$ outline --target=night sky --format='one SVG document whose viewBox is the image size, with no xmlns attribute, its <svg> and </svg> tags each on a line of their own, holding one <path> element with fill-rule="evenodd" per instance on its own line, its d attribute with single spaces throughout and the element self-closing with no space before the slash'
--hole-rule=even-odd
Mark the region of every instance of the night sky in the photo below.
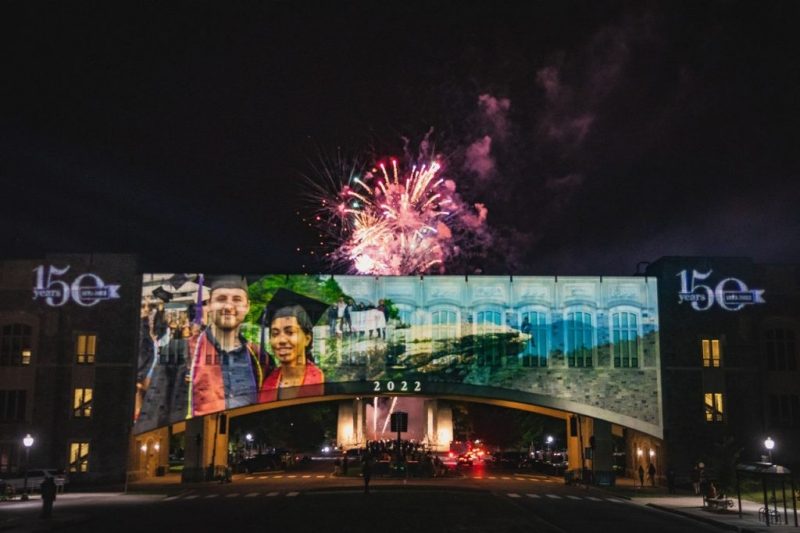
<svg viewBox="0 0 800 533">
<path fill-rule="evenodd" d="M 356 156 L 371 161 L 403 153 L 404 139 L 414 149 L 428 136 L 466 202 L 486 204 L 488 243 L 448 269 L 448 273 L 587 274 L 633 274 L 638 263 L 667 255 L 749 256 L 760 262 L 799 262 L 800 74 L 797 2 L 510 2 L 506 3 L 328 2 L 179 3 L 29 2 L 3 5 L 0 133 L 0 176 L 3 186 L 0 233 L 2 257 L 27 257 L 57 251 L 141 253 L 145 268 L 164 271 L 317 272 L 331 269 L 319 260 L 318 233 L 301 220 L 313 211 L 305 193 L 321 158 Z"/>
</svg>

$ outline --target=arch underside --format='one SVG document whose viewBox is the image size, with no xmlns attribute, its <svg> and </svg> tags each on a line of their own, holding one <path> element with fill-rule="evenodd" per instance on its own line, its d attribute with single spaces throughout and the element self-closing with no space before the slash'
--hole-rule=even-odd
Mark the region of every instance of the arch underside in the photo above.
<svg viewBox="0 0 800 533">
<path fill-rule="evenodd" d="M 362 383 L 342 383 L 326 385 L 326 394 L 321 396 L 297 398 L 253 405 L 227 411 L 230 416 L 240 416 L 266 410 L 311 403 L 347 400 L 361 397 L 384 396 L 400 396 L 411 397 L 415 396 L 434 397 L 438 399 L 475 402 L 539 413 L 551 417 L 567 419 L 572 415 L 579 415 L 602 420 L 658 438 L 663 440 L 663 427 L 623 414 L 566 399 L 539 394 L 479 385 L 425 382 L 423 391 L 416 394 L 393 393 L 385 391 L 377 392 Z"/>
</svg>

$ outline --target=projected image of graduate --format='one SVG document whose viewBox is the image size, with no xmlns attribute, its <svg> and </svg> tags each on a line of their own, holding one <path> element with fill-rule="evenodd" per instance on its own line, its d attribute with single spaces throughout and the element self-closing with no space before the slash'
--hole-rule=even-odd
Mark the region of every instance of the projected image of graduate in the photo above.
<svg viewBox="0 0 800 533">
<path fill-rule="evenodd" d="M 262 324 L 267 330 L 269 341 L 269 350 L 275 365 L 265 379 L 259 394 L 259 402 L 266 402 L 303 397 L 323 395 L 324 373 L 315 363 L 312 354 L 313 328 L 328 308 L 326 304 L 285 289 L 279 289 L 267 306 L 262 319 Z"/>
</svg>

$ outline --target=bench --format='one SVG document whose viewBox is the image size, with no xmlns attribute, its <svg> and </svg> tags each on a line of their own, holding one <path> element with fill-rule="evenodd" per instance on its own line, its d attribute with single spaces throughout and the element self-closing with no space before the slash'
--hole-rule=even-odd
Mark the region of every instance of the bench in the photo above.
<svg viewBox="0 0 800 533">
<path fill-rule="evenodd" d="M 761 507 L 759 510 L 759 521 L 766 522 L 767 514 L 769 517 L 769 522 L 772 524 L 779 524 L 783 521 L 781 515 L 776 509 L 772 509 Z"/>
<path fill-rule="evenodd" d="M 704 496 L 703 501 L 704 507 L 710 510 L 719 511 L 723 511 L 733 507 L 734 505 L 733 501 L 723 495 L 723 496 L 715 498 L 709 498 Z"/>
</svg>

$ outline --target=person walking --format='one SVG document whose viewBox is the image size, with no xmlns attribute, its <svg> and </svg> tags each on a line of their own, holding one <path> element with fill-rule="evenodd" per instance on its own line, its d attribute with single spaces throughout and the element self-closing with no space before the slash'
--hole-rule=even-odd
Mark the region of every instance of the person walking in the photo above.
<svg viewBox="0 0 800 533">
<path fill-rule="evenodd" d="M 41 519 L 51 519 L 53 504 L 56 498 L 56 485 L 52 476 L 47 476 L 41 485 L 42 510 L 41 515 Z"/>
<path fill-rule="evenodd" d="M 652 487 L 656 487 L 655 486 L 656 469 L 653 463 L 650 463 L 648 467 L 648 478 L 650 482 Z"/>
<path fill-rule="evenodd" d="M 644 486 L 644 478 L 645 472 L 642 465 L 639 465 L 638 470 L 638 475 L 640 483 L 640 487 L 643 488 Z"/>
<path fill-rule="evenodd" d="M 371 458 L 369 454 L 366 454 L 362 461 L 362 473 L 364 484 L 364 494 L 369 494 L 369 484 L 371 479 L 372 469 Z"/>
<path fill-rule="evenodd" d="M 700 495 L 701 470 L 696 463 L 692 470 L 691 479 L 694 492 L 695 495 Z"/>
<path fill-rule="evenodd" d="M 675 494 L 675 472 L 673 468 L 669 468 L 666 474 L 668 491 L 669 494 Z"/>
</svg>

